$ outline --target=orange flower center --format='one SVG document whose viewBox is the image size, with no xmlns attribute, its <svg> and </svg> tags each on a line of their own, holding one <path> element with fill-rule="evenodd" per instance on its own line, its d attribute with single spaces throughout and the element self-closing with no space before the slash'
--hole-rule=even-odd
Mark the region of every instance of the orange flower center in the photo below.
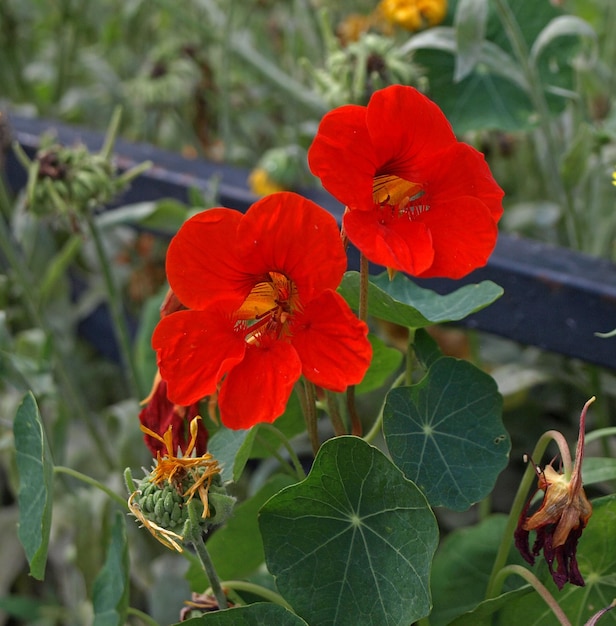
<svg viewBox="0 0 616 626">
<path fill-rule="evenodd" d="M 269 272 L 266 277 L 255 285 L 242 305 L 235 313 L 235 318 L 238 322 L 238 328 L 246 332 L 245 337 L 246 342 L 253 345 L 260 345 L 266 337 L 279 339 L 290 334 L 289 323 L 295 313 L 300 307 L 296 284 L 284 275 L 278 272 Z"/>
<path fill-rule="evenodd" d="M 388 207 L 391 210 L 394 217 L 406 217 L 411 220 L 415 219 L 423 213 L 429 210 L 429 205 L 418 201 L 426 192 L 420 184 L 408 181 L 394 175 L 377 175 L 373 181 L 373 202 L 382 208 Z"/>
</svg>

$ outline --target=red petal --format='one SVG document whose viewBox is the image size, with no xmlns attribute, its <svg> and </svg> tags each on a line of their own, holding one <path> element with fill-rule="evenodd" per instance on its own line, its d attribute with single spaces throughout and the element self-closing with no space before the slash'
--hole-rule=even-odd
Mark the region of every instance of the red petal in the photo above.
<svg viewBox="0 0 616 626">
<path fill-rule="evenodd" d="M 422 221 L 428 227 L 431 234 L 434 251 L 434 259 L 430 267 L 417 276 L 423 277 L 436 277 L 459 278 L 485 265 L 495 246 L 498 233 L 496 223 L 486 205 L 481 201 L 473 197 L 466 196 L 457 198 L 431 206 L 430 210 L 422 215 Z"/>
<path fill-rule="evenodd" d="M 152 344 L 157 353 L 158 363 L 162 378 L 168 382 L 168 398 L 176 404 L 189 405 L 216 391 L 217 385 L 225 373 L 243 358 L 246 345 L 242 336 L 234 331 L 234 323 L 222 310 L 211 308 L 205 311 L 181 311 L 163 318 L 154 330 Z"/>
<path fill-rule="evenodd" d="M 242 217 L 240 212 L 223 208 L 218 208 L 201 212 L 185 222 L 171 242 L 167 253 L 166 270 L 170 285 L 182 304 L 191 309 L 203 309 L 214 299 L 223 297 L 237 300 L 240 304 L 250 291 L 252 287 L 251 277 L 246 276 L 235 255 L 235 243 L 237 227 Z"/>
<path fill-rule="evenodd" d="M 274 341 L 264 346 L 250 346 L 246 349 L 245 358 L 231 370 L 223 382 L 219 396 L 219 405 L 221 420 L 226 427 L 233 429 L 245 429 L 261 422 L 271 423 L 285 411 L 288 400 L 294 386 L 301 374 L 301 363 L 295 350 L 290 344 L 279 341 Z"/>
<path fill-rule="evenodd" d="M 424 159 L 456 142 L 456 137 L 447 119 L 438 106 L 415 89 L 408 86 L 394 85 L 375 92 L 372 96 L 367 107 L 366 123 L 378 162 L 378 173 L 398 174 L 398 168 L 403 167 L 412 174 L 413 163 L 419 165 Z M 422 183 L 421 179 L 412 177 L 405 180 Z"/>
<path fill-rule="evenodd" d="M 296 315 L 292 328 L 292 343 L 300 357 L 304 376 L 317 385 L 335 391 L 343 391 L 347 386 L 361 382 L 369 366 L 373 351 L 367 338 L 368 327 L 356 317 L 340 295 L 332 291 L 326 291 L 317 298 L 309 302 L 301 314 Z"/>
<path fill-rule="evenodd" d="M 336 109 L 326 114 L 320 123 L 317 134 L 308 152 L 308 161 L 312 173 L 319 177 L 325 189 L 345 205 L 354 208 L 366 209 L 372 207 L 372 196 L 373 178 L 379 165 L 366 127 L 366 107 L 347 105 Z"/>
<path fill-rule="evenodd" d="M 242 219 L 237 231 L 238 245 L 245 267 L 249 267 L 256 279 L 270 271 L 282 272 L 296 284 L 300 301 L 307 301 L 324 289 L 337 288 L 346 269 L 347 259 L 335 218 L 323 208 L 297 194 L 289 192 L 280 192 L 265 197 L 254 204 Z"/>
<path fill-rule="evenodd" d="M 430 232 L 421 221 L 413 221 L 406 217 L 394 217 L 389 209 L 374 208 L 369 211 L 349 211 L 344 216 L 343 222 L 345 231 L 350 241 L 372 262 L 417 276 L 429 269 L 434 261 L 435 253 Z"/>
</svg>

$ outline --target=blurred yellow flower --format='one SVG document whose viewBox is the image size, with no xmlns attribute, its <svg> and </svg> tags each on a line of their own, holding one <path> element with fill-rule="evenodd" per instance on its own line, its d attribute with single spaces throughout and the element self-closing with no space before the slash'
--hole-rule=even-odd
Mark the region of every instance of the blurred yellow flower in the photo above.
<svg viewBox="0 0 616 626">
<path fill-rule="evenodd" d="M 392 24 L 397 25 L 410 31 L 416 31 L 426 27 L 437 25 L 444 20 L 447 12 L 447 0 L 381 0 L 378 9 L 386 20 Z"/>
<path fill-rule="evenodd" d="M 263 197 L 284 190 L 284 188 L 277 184 L 269 175 L 265 168 L 260 167 L 256 167 L 250 173 L 248 181 L 250 188 L 255 195 Z"/>
<path fill-rule="evenodd" d="M 612 183 L 612 184 L 616 186 L 616 169 L 613 173 L 612 178 L 613 178 Z"/>
</svg>

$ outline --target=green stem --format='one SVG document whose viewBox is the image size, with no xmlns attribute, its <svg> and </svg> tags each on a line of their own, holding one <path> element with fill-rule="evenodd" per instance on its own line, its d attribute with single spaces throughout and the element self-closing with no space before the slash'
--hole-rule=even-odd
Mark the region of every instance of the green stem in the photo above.
<svg viewBox="0 0 616 626">
<path fill-rule="evenodd" d="M 86 217 L 101 269 L 107 292 L 110 312 L 116 337 L 124 365 L 127 371 L 129 386 L 133 397 L 139 398 L 146 393 L 139 388 L 139 374 L 133 356 L 130 338 L 122 305 L 122 300 L 114 278 L 111 266 L 105 250 L 101 234 L 95 219 L 91 213 L 87 212 Z"/>
<path fill-rule="evenodd" d="M 368 443 L 372 442 L 376 437 L 380 431 L 382 426 L 383 416 L 386 399 L 386 396 L 380 408 L 379 414 L 376 419 L 370 430 L 363 438 Z M 403 385 L 406 379 L 406 371 L 401 374 L 398 377 L 391 386 L 390 390 L 399 387 Z"/>
<path fill-rule="evenodd" d="M 597 429 L 586 435 L 586 442 L 587 444 L 592 441 L 608 437 L 616 436 L 616 427 L 609 427 L 607 428 Z"/>
<path fill-rule="evenodd" d="M 158 622 L 157 622 L 151 617 L 142 611 L 138 609 L 131 607 L 127 607 L 127 615 L 132 615 L 138 618 L 144 623 L 149 626 L 160 626 Z"/>
<path fill-rule="evenodd" d="M 549 591 L 538 579 L 531 571 L 519 565 L 512 564 L 502 568 L 496 578 L 496 582 L 499 592 L 506 577 L 512 574 L 518 575 L 529 583 L 542 598 L 555 615 L 561 626 L 571 626 L 571 623 L 561 608 L 556 600 Z"/>
<path fill-rule="evenodd" d="M 339 436 L 347 434 L 347 431 L 341 415 L 338 403 L 338 398 L 336 394 L 328 390 L 325 390 L 325 394 L 328 412 L 335 435 Z"/>
<path fill-rule="evenodd" d="M 61 466 L 54 466 L 54 473 L 65 474 L 77 479 L 104 492 L 112 499 L 126 509 L 128 509 L 127 500 L 116 493 L 104 484 L 93 478 L 69 467 Z"/>
<path fill-rule="evenodd" d="M 499 573 L 505 566 L 517 523 L 526 502 L 527 495 L 536 476 L 536 470 L 531 461 L 525 470 L 511 508 L 505 529 L 503 533 L 487 587 L 486 600 L 495 597 L 499 593 L 498 580 Z M 563 446 L 563 436 L 556 431 L 547 431 L 538 440 L 532 454 L 532 460 L 540 460 L 550 441 L 555 440 L 563 456 L 563 466 L 571 471 L 572 466 L 570 453 L 565 441 Z"/>
<path fill-rule="evenodd" d="M 281 442 L 287 451 L 296 473 L 299 480 L 303 480 L 306 476 L 300 461 L 295 451 L 286 436 L 277 428 L 271 424 L 263 422 L 259 426 L 260 429 L 264 429 L 274 434 Z"/>
<path fill-rule="evenodd" d="M 246 581 L 236 580 L 229 580 L 221 583 L 224 588 L 232 589 L 236 591 L 244 591 L 261 597 L 273 603 L 284 607 L 293 612 L 293 608 L 277 593 L 260 585 Z"/>
<path fill-rule="evenodd" d="M 559 146 L 554 135 L 549 109 L 540 77 L 536 65 L 531 61 L 529 51 L 521 29 L 509 5 L 507 0 L 495 0 L 495 5 L 507 37 L 526 79 L 529 96 L 538 115 L 540 128 L 546 144 L 547 149 L 545 155 L 540 155 L 548 167 L 547 178 L 547 183 L 555 200 L 561 203 L 565 211 L 565 222 L 570 246 L 579 249 L 580 242 L 579 231 L 575 214 L 570 198 L 562 182 L 558 160 L 562 150 Z"/>
<path fill-rule="evenodd" d="M 314 384 L 304 378 L 304 396 L 305 400 L 304 405 L 304 415 L 307 427 L 307 431 L 311 444 L 314 455 L 316 455 L 320 446 L 318 435 L 317 420 L 316 397 L 316 392 Z"/>
<path fill-rule="evenodd" d="M 199 514 L 196 507 L 196 501 L 194 500 L 188 504 L 189 522 L 188 527 L 185 533 L 185 540 L 190 542 L 194 547 L 196 554 L 204 569 L 214 595 L 217 601 L 219 609 L 223 610 L 228 608 L 227 598 L 221 585 L 220 580 L 205 544 L 200 524 Z"/>
</svg>

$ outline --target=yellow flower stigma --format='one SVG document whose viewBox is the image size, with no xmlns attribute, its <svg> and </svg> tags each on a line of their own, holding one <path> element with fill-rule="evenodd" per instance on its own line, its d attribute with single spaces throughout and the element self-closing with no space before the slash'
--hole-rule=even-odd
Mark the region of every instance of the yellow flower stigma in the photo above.
<svg viewBox="0 0 616 626">
<path fill-rule="evenodd" d="M 417 31 L 423 28 L 434 26 L 442 22 L 447 14 L 447 0 L 380 0 L 379 9 L 384 18 L 391 23 L 410 31 Z"/>
</svg>

